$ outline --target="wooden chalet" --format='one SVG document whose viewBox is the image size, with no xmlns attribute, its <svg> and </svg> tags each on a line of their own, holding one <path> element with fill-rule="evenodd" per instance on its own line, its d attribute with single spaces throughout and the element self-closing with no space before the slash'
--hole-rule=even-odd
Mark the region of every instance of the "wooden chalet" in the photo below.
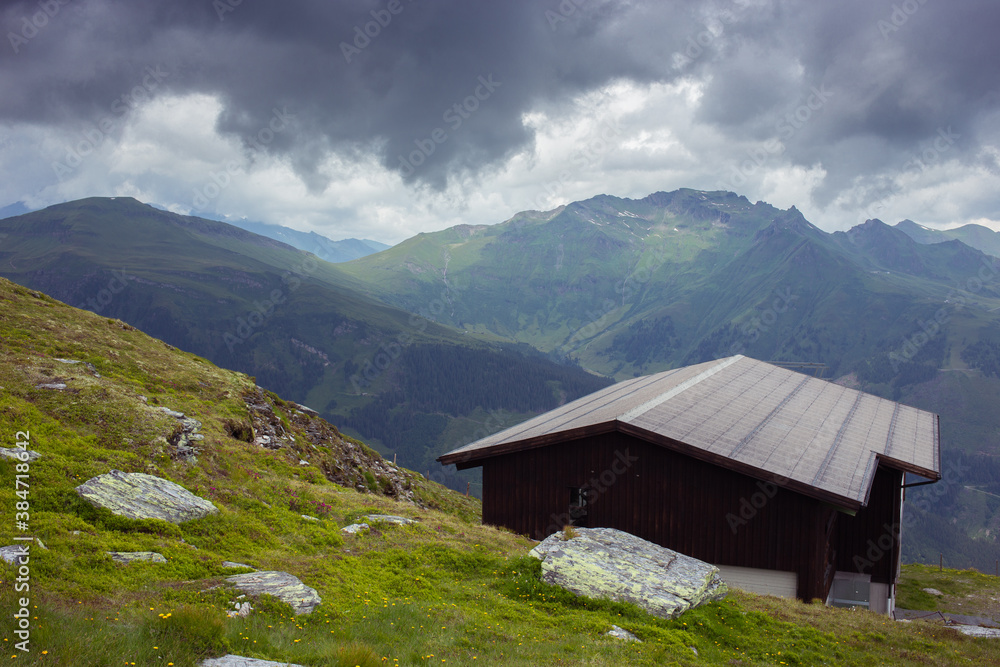
<svg viewBox="0 0 1000 667">
<path fill-rule="evenodd" d="M 483 468 L 483 521 L 540 539 L 568 524 L 616 528 L 719 566 L 730 585 L 754 591 L 844 605 L 861 605 L 887 614 L 892 612 L 900 560 L 900 533 L 907 472 L 931 483 L 941 477 L 938 415 L 739 355 L 624 381 L 439 457 L 441 463 Z"/>
</svg>

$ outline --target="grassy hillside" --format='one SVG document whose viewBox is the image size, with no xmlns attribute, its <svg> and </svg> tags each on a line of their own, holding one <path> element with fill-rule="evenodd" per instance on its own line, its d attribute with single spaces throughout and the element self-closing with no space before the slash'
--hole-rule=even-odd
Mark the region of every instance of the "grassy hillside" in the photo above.
<svg viewBox="0 0 1000 667">
<path fill-rule="evenodd" d="M 74 305 L 135 325 L 145 332 L 221 365 L 255 376 L 261 386 L 316 408 L 320 413 L 404 464 L 422 471 L 433 470 L 462 490 L 476 474 L 445 472 L 434 459 L 443 452 L 468 441 L 453 438 L 523 419 L 606 385 L 608 381 L 541 357 L 535 350 L 519 348 L 492 335 L 467 335 L 426 318 L 378 302 L 359 291 L 339 268 L 285 244 L 220 222 L 172 214 L 127 198 L 92 198 L 63 204 L 0 222 L 0 275 Z M 475 380 L 479 395 L 488 391 L 491 400 L 469 404 L 469 394 L 449 379 L 459 376 Z M 437 403 L 418 405 L 414 398 L 433 395 Z M 445 302 L 429 301 L 426 307 L 436 312 Z"/>
<path fill-rule="evenodd" d="M 75 309 L 0 278 L 0 440 L 12 447 L 20 430 L 41 457 L 30 463 L 28 501 L 15 496 L 16 462 L 0 458 L 0 503 L 9 518 L 17 502 L 29 502 L 29 531 L 16 531 L 12 520 L 0 524 L 0 545 L 30 533 L 45 545 L 32 545 L 27 593 L 12 590 L 18 574 L 13 565 L 0 564 L 0 606 L 17 610 L 20 596 L 30 595 L 29 653 L 18 650 L 12 613 L 0 616 L 0 636 L 10 665 L 193 665 L 205 657 L 228 653 L 314 665 L 452 664 L 751 665 L 989 664 L 998 660 L 997 644 L 924 624 L 897 624 L 879 616 L 738 593 L 672 621 L 657 620 L 631 606 L 579 598 L 538 582 L 538 562 L 524 557 L 532 543 L 508 532 L 481 526 L 479 503 L 392 465 L 370 450 L 275 395 L 260 390 L 249 376 L 224 370 L 113 320 Z M 73 490 L 89 477 L 112 470 L 149 473 L 169 479 L 217 505 L 220 513 L 178 526 L 164 522 L 127 520 L 90 507 Z M 255 609 L 247 618 L 226 618 L 238 594 L 222 585 L 224 560 L 291 572 L 320 593 L 324 602 L 311 615 L 295 616 L 278 600 L 251 601 Z M 178 455 L 170 440 L 177 421 L 160 407 L 181 411 L 203 423 L 196 461 Z M 293 440 L 277 450 L 246 442 L 264 427 L 248 403 L 265 406 Z M 339 529 L 370 511 L 418 518 L 419 524 L 404 527 L 381 525 L 361 536 L 344 535 Z M 157 551 L 168 563 L 115 564 L 106 551 Z M 636 633 L 644 643 L 625 643 L 603 636 L 614 623 Z"/>
<path fill-rule="evenodd" d="M 523 557 L 531 545 L 526 539 L 479 524 L 479 503 L 394 466 L 272 394 L 261 393 L 248 376 L 223 370 L 113 320 L 73 309 L 44 295 L 0 280 L 0 431 L 5 444 L 14 444 L 17 431 L 29 431 L 30 448 L 42 456 L 30 464 L 30 532 L 47 547 L 32 546 L 30 566 L 30 654 L 16 650 L 12 615 L 3 615 L 0 630 L 11 664 L 66 665 L 192 665 L 204 657 L 232 653 L 310 665 L 453 664 L 799 664 L 985 664 L 997 656 L 993 644 L 932 627 L 902 626 L 876 616 L 737 593 L 675 621 L 657 620 L 630 606 L 580 599 L 538 582 L 538 562 Z M 154 474 L 174 481 L 218 505 L 221 513 L 177 526 L 163 522 L 126 520 L 88 506 L 72 490 L 83 480 L 112 469 Z M 258 602 L 248 618 L 225 618 L 237 594 L 222 586 L 224 559 L 291 572 L 319 591 L 324 603 L 308 616 L 293 617 L 290 608 L 275 600 Z M 275 451 L 248 443 L 240 426 L 255 423 L 245 400 L 266 401 L 295 442 Z M 180 410 L 203 423 L 196 462 L 171 455 L 172 418 L 157 408 Z M 409 528 L 379 525 L 368 535 L 345 536 L 339 528 L 371 511 L 404 515 L 421 520 Z M 111 550 L 160 552 L 169 562 L 118 565 L 104 553 Z M 15 507 L 15 462 L 0 460 L 0 506 Z M 13 565 L 1 568 L 3 609 L 16 609 Z M 616 623 L 643 638 L 643 644 L 627 644 L 603 636 Z M 0 525 L 0 544 L 13 543 L 14 525 Z M 54 382 L 66 385 L 66 390 L 37 388 Z"/>
</svg>

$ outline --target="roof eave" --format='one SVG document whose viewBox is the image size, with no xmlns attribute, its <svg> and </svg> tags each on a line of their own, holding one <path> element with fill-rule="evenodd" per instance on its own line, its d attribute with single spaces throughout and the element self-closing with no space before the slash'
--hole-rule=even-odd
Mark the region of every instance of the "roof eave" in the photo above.
<svg viewBox="0 0 1000 667">
<path fill-rule="evenodd" d="M 450 452 L 435 459 L 443 465 L 455 464 L 461 470 L 482 465 L 482 460 L 506 454 L 528 450 L 575 439 L 612 432 L 616 430 L 616 421 L 608 421 L 573 429 L 560 431 L 528 439 L 505 442 L 474 450 Z"/>
</svg>

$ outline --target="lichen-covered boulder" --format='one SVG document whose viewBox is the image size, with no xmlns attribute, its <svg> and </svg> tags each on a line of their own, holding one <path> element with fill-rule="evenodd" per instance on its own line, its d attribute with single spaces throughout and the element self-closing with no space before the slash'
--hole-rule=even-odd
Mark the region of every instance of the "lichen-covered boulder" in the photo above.
<svg viewBox="0 0 1000 667">
<path fill-rule="evenodd" d="M 619 530 L 607 528 L 575 528 L 576 536 L 566 540 L 562 531 L 551 535 L 533 549 L 531 555 L 542 560 L 542 575 L 544 580 L 580 595 L 632 603 L 660 618 L 675 618 L 694 606 L 724 597 L 728 590 L 715 566 L 660 546 Z"/>
<path fill-rule="evenodd" d="M 267 594 L 271 595 L 289 604 L 297 615 L 310 613 L 321 603 L 321 599 L 316 590 L 306 585 L 295 576 L 285 572 L 273 571 L 260 571 L 227 577 L 226 581 L 245 593 L 256 596 Z"/>
<path fill-rule="evenodd" d="M 118 515 L 134 519 L 161 519 L 175 524 L 203 517 L 219 511 L 211 502 L 196 496 L 177 484 L 155 476 L 142 473 L 127 473 L 113 469 L 108 473 L 94 477 L 76 488 L 77 494 L 96 506 L 105 508 Z"/>
</svg>

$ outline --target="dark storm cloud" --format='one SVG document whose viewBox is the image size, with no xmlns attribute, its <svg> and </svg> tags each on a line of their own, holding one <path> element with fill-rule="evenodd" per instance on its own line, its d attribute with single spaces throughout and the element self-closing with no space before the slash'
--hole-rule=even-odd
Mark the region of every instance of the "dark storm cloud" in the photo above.
<svg viewBox="0 0 1000 667">
<path fill-rule="evenodd" d="M 246 137 L 266 127 L 275 108 L 286 109 L 296 117 L 296 132 L 280 133 L 267 148 L 290 155 L 302 175 L 309 177 L 328 149 L 349 150 L 381 146 L 385 165 L 439 185 L 449 169 L 478 169 L 525 145 L 532 137 L 521 123 L 521 114 L 539 103 L 585 91 L 617 77 L 646 81 L 667 77 L 669 46 L 693 23 L 684 13 L 658 2 L 655 11 L 628 3 L 588 0 L 541 3 L 534 1 L 476 2 L 468 1 L 295 2 L 273 3 L 198 0 L 131 3 L 111 0 L 69 0 L 17 51 L 5 44 L 0 63 L 0 84 L 7 93 L 0 101 L 0 114 L 4 119 L 56 124 L 98 120 L 123 93 L 141 84 L 146 66 L 160 66 L 169 74 L 153 94 L 202 92 L 220 95 L 225 105 L 219 129 Z M 25 19 L 40 11 L 37 2 L 8 3 L 2 13 L 2 26 L 16 34 Z"/>
<path fill-rule="evenodd" d="M 301 177 L 316 190 L 326 184 L 316 168 L 331 149 L 341 152 L 379 150 L 383 165 L 439 187 L 450 172 L 479 170 L 532 143 L 521 114 L 536 108 L 558 108 L 573 96 L 621 77 L 643 83 L 692 76 L 707 82 L 699 118 L 736 137 L 781 138 L 792 161 L 807 165 L 822 160 L 835 181 L 882 166 L 950 124 L 971 146 L 976 118 L 996 104 L 1000 43 L 991 33 L 1000 22 L 1000 7 L 993 1 L 802 2 L 618 0 L 386 0 L 363 2 L 195 0 L 54 0 L 0 4 L 0 22 L 8 39 L 0 47 L 0 119 L 79 128 L 150 96 L 201 92 L 219 96 L 225 106 L 218 129 L 246 138 L 266 128 L 278 109 L 294 115 L 293 131 L 277 133 L 266 149 L 289 156 Z M 780 121 L 809 102 L 815 88 L 825 86 L 834 94 L 788 137 Z M 166 73 L 149 89 L 149 67 Z"/>
<path fill-rule="evenodd" d="M 1000 23 L 1000 4 L 989 0 L 973 0 L 949 3 L 930 0 L 893 0 L 889 2 L 849 0 L 840 2 L 776 2 L 764 11 L 738 10 L 741 20 L 728 28 L 726 46 L 718 61 L 698 62 L 698 71 L 708 79 L 701 116 L 735 137 L 781 138 L 792 161 L 806 166 L 821 162 L 829 175 L 823 188 L 828 199 L 859 174 L 896 169 L 950 126 L 960 137 L 951 155 L 974 161 L 977 146 L 986 139 L 977 121 L 996 109 L 1000 80 L 1000 43 L 993 34 Z M 793 133 L 780 123 L 809 102 L 809 91 L 820 88 L 831 93 L 821 108 L 802 113 Z M 784 76 L 799 67 L 799 77 Z"/>
</svg>

